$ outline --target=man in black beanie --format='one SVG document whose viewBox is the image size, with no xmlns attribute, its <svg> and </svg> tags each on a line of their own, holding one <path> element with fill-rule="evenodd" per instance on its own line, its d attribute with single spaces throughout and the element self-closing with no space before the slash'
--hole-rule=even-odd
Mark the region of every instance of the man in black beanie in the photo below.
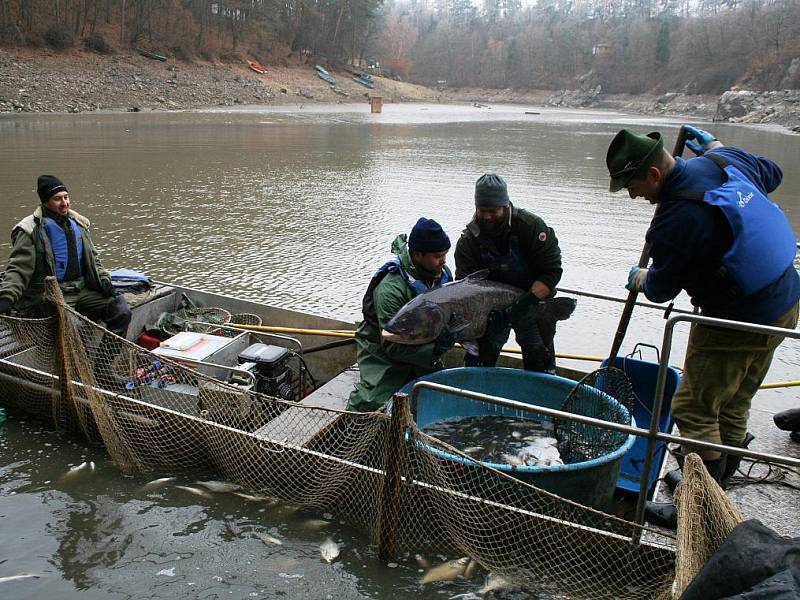
<svg viewBox="0 0 800 600">
<path fill-rule="evenodd" d="M 489 269 L 489 279 L 516 286 L 527 291 L 512 307 L 505 311 L 490 314 L 486 334 L 478 341 L 479 355 L 465 354 L 465 366 L 494 366 L 512 328 L 522 351 L 524 369 L 552 373 L 555 369 L 555 352 L 554 348 L 555 320 L 534 319 L 530 309 L 541 300 L 552 297 L 562 273 L 560 248 L 554 231 L 537 215 L 513 206 L 510 200 L 505 179 L 493 173 L 486 173 L 477 180 L 474 193 L 475 211 L 473 218 L 462 233 L 455 250 L 456 278 L 460 279 L 480 270 Z"/>
<path fill-rule="evenodd" d="M 441 367 L 440 359 L 454 342 L 447 328 L 439 338 L 431 343 L 415 346 L 393 343 L 382 338 L 380 334 L 384 326 L 406 303 L 419 294 L 452 281 L 452 274 L 445 264 L 447 253 L 451 245 L 449 238 L 436 221 L 422 217 L 416 222 L 408 237 L 403 233 L 396 237 L 390 249 L 396 257 L 382 266 L 375 274 L 369 284 L 363 300 L 363 320 L 356 331 L 357 357 L 361 378 L 349 398 L 347 409 L 360 412 L 379 410 L 397 390 L 410 381 Z"/>
<path fill-rule="evenodd" d="M 33 213 L 15 225 L 11 232 L 12 248 L 5 271 L 5 277 L 0 285 L 0 315 L 10 313 L 13 309 L 19 317 L 45 317 L 49 310 L 44 298 L 44 281 L 47 276 L 55 276 L 62 291 L 65 301 L 79 312 L 93 320 L 104 322 L 108 330 L 125 337 L 132 314 L 124 298 L 116 295 L 109 275 L 98 259 L 89 233 L 90 221 L 70 208 L 70 197 L 64 182 L 52 175 L 41 175 L 36 182 L 40 204 Z"/>
</svg>

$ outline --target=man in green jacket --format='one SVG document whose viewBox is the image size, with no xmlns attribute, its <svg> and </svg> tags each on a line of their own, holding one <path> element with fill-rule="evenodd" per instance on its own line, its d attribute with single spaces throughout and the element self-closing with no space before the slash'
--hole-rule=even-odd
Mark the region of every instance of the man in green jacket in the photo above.
<svg viewBox="0 0 800 600">
<path fill-rule="evenodd" d="M 555 352 L 554 348 L 555 320 L 534 319 L 530 309 L 538 302 L 554 295 L 556 286 L 562 275 L 561 254 L 555 232 L 537 215 L 513 206 L 510 201 L 505 180 L 496 174 L 488 173 L 478 178 L 475 188 L 475 215 L 461 235 L 455 250 L 456 278 L 461 279 L 477 271 L 489 269 L 489 279 L 512 285 L 527 291 L 513 306 L 501 313 L 497 312 L 490 314 L 485 335 L 478 341 L 479 355 L 465 354 L 465 366 L 494 366 L 513 328 L 522 352 L 524 370 L 555 372 Z"/>
<path fill-rule="evenodd" d="M 368 412 L 380 409 L 402 386 L 418 377 L 441 368 L 440 358 L 454 343 L 447 329 L 435 342 L 415 346 L 393 343 L 382 339 L 381 332 L 386 323 L 409 301 L 417 295 L 438 287 L 452 280 L 452 274 L 445 264 L 447 252 L 451 245 L 448 237 L 437 222 L 423 217 L 419 219 L 408 236 L 401 234 L 395 238 L 390 251 L 397 256 L 382 266 L 372 278 L 363 299 L 363 320 L 356 331 L 357 360 L 360 371 L 360 378 L 349 398 L 347 410 Z"/>
<path fill-rule="evenodd" d="M 45 317 L 49 310 L 44 300 L 44 281 L 47 276 L 56 277 L 66 302 L 82 314 L 95 321 L 103 321 L 108 330 L 124 337 L 131 319 L 131 312 L 124 298 L 116 294 L 109 275 L 100 263 L 89 233 L 90 221 L 70 208 L 70 198 L 66 187 L 60 179 L 51 175 L 41 175 L 37 181 L 37 190 L 41 203 L 34 213 L 21 221 L 11 230 L 12 248 L 0 288 L 0 315 L 8 314 L 13 310 L 21 317 Z"/>
</svg>

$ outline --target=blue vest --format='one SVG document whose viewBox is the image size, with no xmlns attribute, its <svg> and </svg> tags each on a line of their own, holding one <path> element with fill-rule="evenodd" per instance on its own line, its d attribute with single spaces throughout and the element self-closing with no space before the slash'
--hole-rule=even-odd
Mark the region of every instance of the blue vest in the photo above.
<svg viewBox="0 0 800 600">
<path fill-rule="evenodd" d="M 50 242 L 54 257 L 55 263 L 55 275 L 58 281 L 62 282 L 67 271 L 69 256 L 67 235 L 63 228 L 51 218 L 43 217 L 44 227 Z M 75 238 L 78 261 L 78 270 L 81 276 L 83 275 L 83 242 L 80 227 L 73 219 L 69 218 L 67 221 L 71 227 Z"/>
<path fill-rule="evenodd" d="M 790 224 L 783 211 L 742 174 L 740 170 L 718 155 L 707 153 L 706 157 L 710 159 L 726 173 L 727 181 L 719 187 L 706 191 L 703 197 L 703 202 L 720 208 L 731 226 L 734 239 L 732 246 L 722 257 L 722 264 L 746 297 L 776 281 L 794 261 L 796 250 L 796 240 Z"/>
<path fill-rule="evenodd" d="M 380 267 L 373 276 L 368 286 L 362 302 L 362 310 L 364 321 L 370 324 L 377 330 L 379 327 L 374 301 L 374 291 L 382 280 L 390 273 L 400 273 L 412 290 L 414 296 L 439 287 L 453 280 L 449 270 L 446 266 L 442 269 L 442 273 L 431 288 L 422 280 L 413 278 L 406 270 L 403 266 L 399 257 L 395 257 L 393 260 L 389 261 Z"/>
</svg>

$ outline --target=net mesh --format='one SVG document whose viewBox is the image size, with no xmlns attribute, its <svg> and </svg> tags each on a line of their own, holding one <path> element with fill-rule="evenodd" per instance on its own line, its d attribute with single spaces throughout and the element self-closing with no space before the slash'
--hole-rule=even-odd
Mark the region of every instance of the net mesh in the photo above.
<svg viewBox="0 0 800 600">
<path fill-rule="evenodd" d="M 700 457 L 696 454 L 691 453 L 686 456 L 683 468 L 683 478 L 676 490 L 675 502 L 678 510 L 678 539 L 676 559 L 676 574 L 674 588 L 674 597 L 678 598 L 688 586 L 706 562 L 738 524 L 742 522 L 742 515 L 707 471 Z"/>
<path fill-rule="evenodd" d="M 228 383 L 217 375 L 157 356 L 108 332 L 75 312 L 61 301 L 53 318 L 35 320 L 0 317 L 0 392 L 7 406 L 52 419 L 59 429 L 77 432 L 103 445 L 123 471 L 173 473 L 179 469 L 210 469 L 227 479 L 300 508 L 329 512 L 367 531 L 385 557 L 404 550 L 412 553 L 430 551 L 470 557 L 485 570 L 531 590 L 561 598 L 654 598 L 671 588 L 675 560 L 671 538 L 615 516 L 580 505 L 488 467 L 416 428 L 404 403 L 391 413 L 351 413 L 286 401 L 254 392 L 246 386 Z M 572 405 L 593 400 L 586 382 L 570 401 Z M 587 430 L 562 428 L 564 435 L 576 440 Z M 442 451 L 460 456 L 461 463 L 441 457 Z M 644 533 L 644 542 L 632 543 L 631 536 Z"/>
</svg>

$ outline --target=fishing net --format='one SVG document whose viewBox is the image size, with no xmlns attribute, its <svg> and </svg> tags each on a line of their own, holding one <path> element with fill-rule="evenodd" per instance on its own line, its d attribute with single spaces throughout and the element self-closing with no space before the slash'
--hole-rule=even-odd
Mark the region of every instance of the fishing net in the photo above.
<svg viewBox="0 0 800 600">
<path fill-rule="evenodd" d="M 189 365 L 148 351 L 110 333 L 65 305 L 56 290 L 52 292 L 57 309 L 54 317 L 38 320 L 0 317 L 0 399 L 8 408 L 52 420 L 59 429 L 76 432 L 103 446 L 124 472 L 174 474 L 179 470 L 211 470 L 258 493 L 304 509 L 330 513 L 369 534 L 382 555 L 470 556 L 483 574 L 499 575 L 543 597 L 582 599 L 650 599 L 670 589 L 675 564 L 674 539 L 603 511 L 583 506 L 509 474 L 492 469 L 417 428 L 402 397 L 389 413 L 351 413 L 324 407 L 326 395 L 347 394 L 357 379 L 358 372 L 347 370 L 310 396 L 322 398 L 316 405 L 288 401 L 255 391 L 244 374 L 202 365 Z M 559 434 L 583 455 L 622 438 L 616 433 L 604 434 L 560 423 Z M 591 412 L 601 375 L 593 382 L 582 382 L 564 407 L 603 418 L 610 415 Z M 250 343 L 254 334 L 225 340 L 233 347 Z M 626 423 L 624 408 L 609 416 Z M 595 440 L 589 445 L 577 442 L 581 434 Z"/>
<path fill-rule="evenodd" d="M 214 329 L 214 325 L 225 325 L 231 321 L 231 313 L 222 308 L 212 307 L 193 307 L 180 309 L 174 312 L 166 312 L 161 314 L 155 324 L 155 328 L 164 331 L 169 334 L 173 335 L 185 330 L 189 330 L 197 332 L 210 332 Z"/>
<path fill-rule="evenodd" d="M 675 598 L 679 597 L 692 581 L 706 562 L 715 552 L 737 525 L 742 522 L 742 515 L 709 474 L 698 454 L 691 453 L 686 456 L 683 468 L 683 478 L 676 490 L 675 501 L 678 511 L 679 519 L 678 523 L 675 584 L 673 592 Z"/>
<path fill-rule="evenodd" d="M 565 400 L 562 406 L 563 411 L 619 424 L 630 425 L 634 394 L 632 386 L 627 376 L 620 370 L 614 367 L 604 367 L 588 374 L 576 384 Z M 554 429 L 562 457 L 569 463 L 598 458 L 613 452 L 623 444 L 629 434 L 592 425 L 565 419 L 554 419 Z M 615 401 L 607 401 L 609 397 Z"/>
</svg>

